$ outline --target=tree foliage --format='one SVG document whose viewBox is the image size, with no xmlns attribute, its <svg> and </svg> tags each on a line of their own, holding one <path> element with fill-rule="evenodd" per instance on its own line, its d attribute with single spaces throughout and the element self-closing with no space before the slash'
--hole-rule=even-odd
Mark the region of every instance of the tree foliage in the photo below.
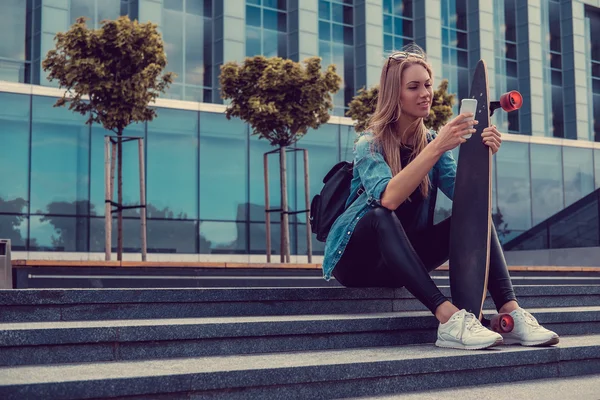
<svg viewBox="0 0 600 400">
<path fill-rule="evenodd" d="M 329 110 L 333 109 L 332 96 L 340 90 L 341 78 L 337 73 L 335 65 L 329 65 L 325 72 L 321 72 L 321 58 L 311 57 L 305 60 L 303 65 L 294 61 L 277 57 L 267 58 L 263 56 L 256 56 L 246 59 L 242 65 L 230 61 L 221 67 L 220 79 L 222 98 L 231 100 L 226 110 L 226 118 L 237 117 L 249 123 L 253 129 L 253 134 L 266 139 L 274 146 L 288 146 L 298 141 L 310 128 L 315 129 L 330 119 Z"/>
<path fill-rule="evenodd" d="M 378 85 L 367 90 L 363 88 L 359 90 L 357 94 L 350 103 L 346 115 L 356 121 L 355 128 L 355 132 L 363 132 L 368 129 L 369 121 L 376 108 L 379 89 Z M 437 131 L 445 124 L 452 115 L 452 108 L 455 102 L 455 95 L 447 93 L 448 87 L 448 80 L 443 80 L 434 92 L 432 105 L 429 116 L 424 120 L 426 127 Z"/>
<path fill-rule="evenodd" d="M 79 18 L 68 31 L 56 34 L 56 48 L 48 52 L 47 57 L 42 64 L 44 71 L 49 71 L 48 80 L 57 80 L 60 88 L 66 88 L 64 95 L 56 102 L 55 106 L 64 106 L 70 102 L 69 109 L 89 116 L 86 123 L 90 124 L 96 122 L 120 135 L 125 127 L 134 122 L 152 121 L 157 112 L 148 106 L 173 82 L 174 73 L 161 74 L 167 63 L 163 42 L 155 24 L 132 21 L 125 15 L 113 21 L 103 21 L 101 28 L 96 30 L 87 28 L 84 17 Z"/>
</svg>

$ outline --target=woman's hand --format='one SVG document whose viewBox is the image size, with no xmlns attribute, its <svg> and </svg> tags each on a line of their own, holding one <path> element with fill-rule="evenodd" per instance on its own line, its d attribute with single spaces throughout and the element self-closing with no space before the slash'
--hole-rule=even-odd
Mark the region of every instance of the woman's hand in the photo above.
<svg viewBox="0 0 600 400">
<path fill-rule="evenodd" d="M 462 137 L 476 132 L 473 126 L 479 123 L 475 120 L 463 121 L 467 118 L 473 117 L 474 113 L 463 113 L 454 118 L 439 130 L 437 137 L 432 143 L 437 142 L 436 145 L 441 153 L 455 148 L 466 141 L 466 139 Z"/>
<path fill-rule="evenodd" d="M 499 149 L 501 145 L 502 140 L 501 139 L 501 133 L 497 129 L 496 125 L 491 125 L 483 130 L 482 135 L 481 135 L 483 139 L 483 143 L 492 149 L 492 154 L 495 154 Z"/>
</svg>

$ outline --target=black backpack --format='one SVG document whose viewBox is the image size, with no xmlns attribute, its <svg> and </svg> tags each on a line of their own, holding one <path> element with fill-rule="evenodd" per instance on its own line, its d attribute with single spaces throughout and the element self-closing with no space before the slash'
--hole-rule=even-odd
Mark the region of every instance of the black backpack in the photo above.
<svg viewBox="0 0 600 400">
<path fill-rule="evenodd" d="M 325 242 L 332 226 L 335 221 L 345 210 L 346 202 L 350 194 L 350 188 L 353 175 L 353 162 L 343 161 L 332 167 L 323 179 L 324 186 L 319 194 L 314 196 L 311 203 L 310 214 L 311 231 L 316 234 L 317 241 Z M 363 191 L 361 187 L 359 194 Z"/>
</svg>

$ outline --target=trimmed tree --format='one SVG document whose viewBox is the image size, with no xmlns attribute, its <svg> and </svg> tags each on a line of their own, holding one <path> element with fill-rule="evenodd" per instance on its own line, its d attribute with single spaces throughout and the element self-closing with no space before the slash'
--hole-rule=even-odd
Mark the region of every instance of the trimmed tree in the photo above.
<svg viewBox="0 0 600 400">
<path fill-rule="evenodd" d="M 369 121 L 376 108 L 379 89 L 379 84 L 368 90 L 364 88 L 360 89 L 349 105 L 349 109 L 345 115 L 356 121 L 355 126 L 355 132 L 363 132 L 368 129 Z M 437 131 L 446 123 L 453 113 L 452 108 L 455 102 L 456 95 L 447 93 L 448 87 L 448 81 L 444 79 L 439 85 L 437 90 L 434 91 L 432 105 L 429 116 L 425 121 L 426 127 Z"/>
<path fill-rule="evenodd" d="M 118 173 L 118 260 L 122 259 L 123 244 L 122 195 L 122 133 L 130 123 L 152 121 L 157 112 L 149 106 L 173 82 L 174 74 L 170 73 L 162 74 L 167 62 L 162 39 L 155 24 L 131 21 L 128 16 L 123 16 L 113 21 L 102 21 L 102 27 L 96 30 L 87 28 L 84 17 L 78 18 L 68 31 L 56 34 L 56 49 L 50 50 L 42 64 L 44 71 L 49 72 L 48 77 L 50 81 L 57 80 L 60 88 L 67 89 L 62 97 L 56 102 L 55 107 L 64 106 L 69 103 L 69 110 L 88 116 L 86 124 L 98 123 L 118 136 L 117 167 Z"/>
<path fill-rule="evenodd" d="M 268 141 L 271 145 L 279 147 L 280 161 L 281 199 L 282 215 L 282 261 L 290 262 L 288 215 L 287 211 L 287 182 L 285 170 L 285 151 L 304 136 L 309 128 L 316 129 L 330 119 L 329 111 L 333 109 L 332 96 L 340 90 L 341 78 L 337 73 L 334 65 L 329 65 L 325 71 L 321 73 L 321 59 L 317 57 L 307 58 L 303 64 L 278 57 L 267 58 L 263 56 L 247 57 L 241 66 L 235 62 L 226 63 L 221 68 L 220 82 L 222 99 L 231 100 L 226 110 L 226 118 L 237 117 L 246 122 L 252 127 L 252 134 Z"/>
</svg>

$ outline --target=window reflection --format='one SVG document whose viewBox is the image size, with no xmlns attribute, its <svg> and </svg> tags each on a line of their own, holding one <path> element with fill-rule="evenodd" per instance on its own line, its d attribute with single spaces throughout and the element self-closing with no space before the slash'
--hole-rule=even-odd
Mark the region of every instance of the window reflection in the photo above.
<svg viewBox="0 0 600 400">
<path fill-rule="evenodd" d="M 562 74 L 562 66 L 560 60 L 562 56 L 561 39 L 561 8 L 558 0 L 544 0 L 541 2 L 542 20 L 542 38 L 546 38 L 543 44 L 544 82 L 544 100 L 546 120 L 546 130 L 551 136 L 558 137 L 564 137 L 563 95 Z"/>
<path fill-rule="evenodd" d="M 509 142 L 503 142 L 501 151 L 496 154 L 497 169 L 498 199 L 498 209 L 494 211 L 501 215 L 504 223 L 506 224 L 505 230 L 523 230 L 528 229 L 532 226 L 531 217 L 531 195 L 529 163 L 529 145 L 525 143 Z"/>
<path fill-rule="evenodd" d="M 568 147 L 563 147 L 564 169 L 564 175 L 565 207 L 569 206 L 589 193 L 593 191 L 594 187 L 593 162 L 593 155 L 591 149 Z"/>
<path fill-rule="evenodd" d="M 449 80 L 448 92 L 457 94 L 457 101 L 454 107 L 454 113 L 457 114 L 461 99 L 468 97 L 470 78 L 468 67 L 467 15 L 467 7 L 466 0 L 458 0 L 450 2 L 442 2 L 441 6 L 442 20 L 442 53 L 443 57 L 442 64 L 442 77 Z"/>
<path fill-rule="evenodd" d="M 205 221 L 201 221 L 199 229 L 200 239 L 200 254 L 247 254 L 247 244 L 246 223 Z"/>
<path fill-rule="evenodd" d="M 28 225 L 28 217 L 25 215 L 0 215 L 0 238 L 11 240 L 11 247 L 12 251 L 21 251 L 26 250 L 26 245 Z"/>
<path fill-rule="evenodd" d="M 63 209 L 65 214 L 88 214 L 87 206 L 89 185 L 89 143 L 90 139 L 89 126 L 85 124 L 85 118 L 79 114 L 71 111 L 64 107 L 53 108 L 56 98 L 33 96 L 32 110 L 31 187 L 31 213 L 47 213 L 54 203 L 65 203 Z"/>
<path fill-rule="evenodd" d="M 155 220 L 149 219 L 147 226 L 147 247 L 148 253 L 197 253 L 197 221 L 181 221 Z"/>
<path fill-rule="evenodd" d="M 595 179 L 595 189 L 596 189 L 600 188 L 600 150 L 595 148 L 594 153 L 594 163 L 595 175 L 594 173 Z"/>
<path fill-rule="evenodd" d="M 166 214 L 163 218 L 188 219 L 194 219 L 198 217 L 198 135 L 198 112 L 170 109 L 158 109 L 156 118 L 147 125 L 148 132 L 147 147 L 147 203 Z M 148 218 L 154 218 L 149 213 Z"/>
<path fill-rule="evenodd" d="M 76 252 L 88 252 L 88 217 L 70 217 L 47 215 L 45 216 L 30 216 L 30 242 L 29 250 L 36 251 L 53 251 Z"/>
<path fill-rule="evenodd" d="M 238 119 L 227 120 L 223 114 L 207 113 L 200 113 L 200 219 L 246 220 L 247 194 L 248 183 L 247 178 L 248 166 L 247 159 L 247 126 Z M 257 164 L 257 174 L 262 178 L 262 159 Z"/>
<path fill-rule="evenodd" d="M 384 42 L 384 53 L 386 57 L 392 51 L 401 49 L 404 45 L 414 41 L 414 36 L 412 14 L 412 0 L 401 0 L 397 1 L 387 0 L 384 3 L 383 12 Z"/>
<path fill-rule="evenodd" d="M 7 40 L 0 41 L 0 80 L 24 83 L 22 82 L 30 83 L 30 78 L 29 73 L 31 57 L 25 44 L 28 34 L 31 30 L 30 21 L 25 17 L 28 11 L 27 2 L 20 0 L 4 0 L 2 3 L 2 13 L 0 13 L 0 25 L 5 38 L 11 38 Z"/>
<path fill-rule="evenodd" d="M 250 223 L 250 254 L 266 254 L 266 232 L 264 223 Z M 281 250 L 280 246 L 281 244 L 281 227 L 280 223 L 271 223 L 271 255 L 281 255 Z M 290 254 L 297 254 L 297 232 L 296 225 L 291 222 L 289 226 L 290 236 Z M 305 241 L 305 231 L 301 240 Z"/>
<path fill-rule="evenodd" d="M 141 252 L 141 228 L 139 219 L 129 218 L 123 218 L 123 251 L 127 253 L 137 253 Z M 92 217 L 90 220 L 90 252 L 105 252 L 105 219 Z M 113 217 L 112 224 L 111 246 L 112 252 L 116 252 L 118 249 L 117 217 Z M 147 223 L 147 243 L 150 244 L 151 225 L 149 220 Z"/>
<path fill-rule="evenodd" d="M 533 223 L 535 225 L 551 216 L 557 212 L 564 208 L 563 197 L 562 168 L 562 158 L 561 147 L 555 146 L 531 144 L 531 166 L 532 188 L 532 201 Z"/>
<path fill-rule="evenodd" d="M 29 163 L 29 122 L 30 118 L 29 101 L 29 96 L 25 95 L 5 93 L 0 93 L 0 140 L 0 170 L 5 172 L 0 175 L 0 212 L 27 213 Z"/>
<path fill-rule="evenodd" d="M 262 2 L 246 1 L 246 56 L 251 57 L 258 55 L 263 55 L 266 57 L 280 57 L 285 58 L 288 56 L 287 39 L 287 6 L 285 1 L 281 1 L 272 0 Z"/>
</svg>

